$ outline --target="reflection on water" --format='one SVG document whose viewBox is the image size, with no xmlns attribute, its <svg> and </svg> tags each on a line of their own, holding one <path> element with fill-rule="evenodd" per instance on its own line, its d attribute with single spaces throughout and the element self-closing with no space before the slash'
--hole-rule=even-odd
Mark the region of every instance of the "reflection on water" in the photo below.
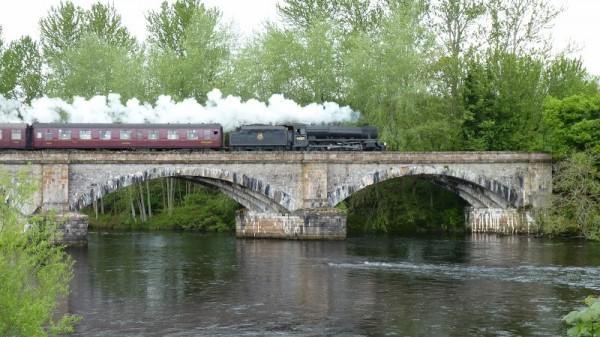
<svg viewBox="0 0 600 337">
<path fill-rule="evenodd" d="M 458 239 L 368 238 L 316 242 L 265 240 L 238 240 L 233 237 L 177 233 L 90 233 L 88 247 L 69 250 L 76 262 L 72 293 L 65 305 L 69 311 L 85 317 L 77 326 L 78 336 L 288 336 L 318 336 L 329 335 L 360 336 L 388 335 L 397 336 L 563 336 L 561 317 L 571 310 L 579 308 L 585 296 L 600 293 L 600 245 L 592 243 L 548 241 L 524 237 L 472 236 Z"/>
</svg>

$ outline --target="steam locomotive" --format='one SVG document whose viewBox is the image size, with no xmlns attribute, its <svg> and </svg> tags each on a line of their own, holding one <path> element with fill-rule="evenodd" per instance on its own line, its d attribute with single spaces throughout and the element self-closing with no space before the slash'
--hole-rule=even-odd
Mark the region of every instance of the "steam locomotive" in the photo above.
<svg viewBox="0 0 600 337">
<path fill-rule="evenodd" d="M 244 125 L 226 135 L 221 124 L 126 124 L 90 123 L 0 123 L 0 149 L 32 150 L 53 149 L 112 149 L 119 150 L 154 149 L 158 150 L 181 149 L 239 151 L 385 151 L 386 144 L 378 140 L 377 129 L 371 126 L 349 127 L 333 125 L 308 125 L 304 124 L 286 125 Z M 224 140 L 228 138 L 228 146 Z"/>
</svg>

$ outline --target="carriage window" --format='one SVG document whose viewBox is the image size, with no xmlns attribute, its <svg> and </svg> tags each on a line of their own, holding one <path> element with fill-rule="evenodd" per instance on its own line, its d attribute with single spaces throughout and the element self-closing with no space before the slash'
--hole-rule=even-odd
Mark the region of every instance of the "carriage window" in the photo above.
<svg viewBox="0 0 600 337">
<path fill-rule="evenodd" d="M 20 140 L 22 135 L 21 130 L 11 130 L 11 139 L 14 140 Z"/>
<path fill-rule="evenodd" d="M 168 136 L 167 134 L 169 140 L 174 140 L 179 139 L 179 134 L 178 130 L 168 130 Z"/>
<path fill-rule="evenodd" d="M 149 130 L 148 133 L 148 139 L 155 140 L 157 140 L 159 138 L 159 134 L 158 130 Z"/>
<path fill-rule="evenodd" d="M 59 139 L 64 140 L 71 139 L 71 130 L 60 130 L 59 128 Z"/>
<path fill-rule="evenodd" d="M 89 130 L 80 130 L 79 135 L 79 139 L 86 140 L 92 139 L 91 135 L 91 131 Z"/>
<path fill-rule="evenodd" d="M 111 138 L 111 131 L 107 130 L 102 130 L 104 131 L 100 131 L 100 138 L 103 140 L 110 140 Z"/>
<path fill-rule="evenodd" d="M 213 131 L 213 139 L 218 139 L 219 131 Z"/>
<path fill-rule="evenodd" d="M 210 139 L 210 130 L 205 130 L 204 129 L 203 134 L 204 132 L 203 139 L 208 139 L 206 140 Z"/>
<path fill-rule="evenodd" d="M 0 141 L 2 138 L 2 130 L 0 130 Z"/>
<path fill-rule="evenodd" d="M 199 139 L 199 134 L 198 130 L 187 130 L 187 139 L 190 139 L 195 140 Z"/>
<path fill-rule="evenodd" d="M 128 140 L 131 139 L 132 134 L 130 130 L 121 130 L 120 133 L 120 139 L 124 140 Z"/>
<path fill-rule="evenodd" d="M 136 138 L 139 140 L 143 139 L 143 132 L 141 131 L 136 131 Z"/>
<path fill-rule="evenodd" d="M 49 130 L 46 130 L 45 134 L 45 138 L 46 140 L 50 140 L 54 137 L 52 137 L 52 133 L 51 130 L 47 129 Z M 37 138 L 41 138 L 41 134 L 40 136 Z"/>
</svg>

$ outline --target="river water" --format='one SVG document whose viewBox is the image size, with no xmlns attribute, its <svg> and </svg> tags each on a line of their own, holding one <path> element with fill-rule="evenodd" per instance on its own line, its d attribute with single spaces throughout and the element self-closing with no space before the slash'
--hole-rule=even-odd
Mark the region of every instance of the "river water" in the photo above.
<svg viewBox="0 0 600 337">
<path fill-rule="evenodd" d="M 152 232 L 103 233 L 90 232 L 88 247 L 68 249 L 76 262 L 71 294 L 62 309 L 84 317 L 76 326 L 76 336 L 564 336 L 566 330 L 560 319 L 570 311 L 583 308 L 583 299 L 589 295 L 600 295 L 600 247 L 599 243 L 554 241 L 525 237 L 503 237 L 491 235 L 475 235 L 456 238 L 351 238 L 344 241 L 293 241 L 237 239 L 231 236 Z"/>
</svg>

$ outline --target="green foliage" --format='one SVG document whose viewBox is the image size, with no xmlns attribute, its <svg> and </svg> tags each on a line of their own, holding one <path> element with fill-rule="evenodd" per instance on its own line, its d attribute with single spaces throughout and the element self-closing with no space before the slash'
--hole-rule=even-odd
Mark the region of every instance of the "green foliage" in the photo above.
<svg viewBox="0 0 600 337">
<path fill-rule="evenodd" d="M 459 231 L 464 229 L 464 221 L 463 210 L 466 204 L 454 194 L 435 186 L 428 182 L 418 180 L 411 177 L 388 180 L 369 187 L 354 194 L 344 202 L 348 210 L 348 231 L 351 235 L 368 233 L 373 234 L 410 232 Z"/>
<path fill-rule="evenodd" d="M 90 10 L 84 13 L 84 32 L 88 34 L 93 34 L 99 38 L 102 42 L 112 46 L 119 46 L 125 48 L 134 48 L 136 41 L 122 24 L 121 17 L 116 11 L 113 4 L 108 3 L 104 4 L 98 2 L 93 4 Z"/>
<path fill-rule="evenodd" d="M 199 11 L 215 19 L 219 17 L 220 13 L 215 9 L 207 10 L 203 4 L 198 0 L 178 0 L 170 5 L 167 1 L 163 1 L 159 12 L 150 11 L 146 17 L 150 43 L 155 45 L 163 52 L 174 52 L 177 57 L 184 56 L 185 50 L 184 42 L 188 34 L 188 29 L 192 24 L 193 18 Z"/>
<path fill-rule="evenodd" d="M 600 335 L 600 301 L 597 297 L 589 296 L 584 301 L 586 307 L 579 311 L 573 311 L 571 312 L 563 318 L 564 322 L 573 327 L 568 328 L 567 335 L 575 337 L 583 337 L 588 336 L 592 337 Z"/>
<path fill-rule="evenodd" d="M 597 93 L 593 95 L 574 95 L 561 100 L 549 96 L 544 103 L 544 111 L 543 120 L 545 128 L 545 142 L 546 146 L 545 150 L 551 151 L 557 159 L 561 159 L 573 151 L 583 151 L 587 149 L 594 149 L 600 152 L 600 94 Z"/>
<path fill-rule="evenodd" d="M 80 318 L 70 315 L 57 316 L 54 312 L 59 300 L 68 294 L 69 284 L 73 274 L 73 262 L 61 247 L 53 244 L 57 234 L 57 224 L 41 218 L 30 218 L 27 225 L 19 212 L 20 206 L 25 204 L 36 190 L 35 185 L 27 178 L 30 167 L 26 167 L 15 176 L 4 169 L 0 169 L 0 195 L 3 201 L 0 205 L 1 220 L 0 225 L 0 294 L 0 336 L 39 336 L 54 335 L 65 332 L 72 332 L 72 325 Z"/>
<path fill-rule="evenodd" d="M 553 177 L 553 203 L 549 215 L 543 220 L 542 229 L 545 233 L 553 235 L 565 233 L 581 236 L 595 240 L 600 240 L 600 152 L 589 150 L 585 152 L 576 152 L 557 164 L 556 171 Z"/>
<path fill-rule="evenodd" d="M 350 40 L 351 47 L 345 59 L 348 81 L 347 95 L 349 104 L 362 112 L 366 122 L 378 126 L 380 137 L 388 143 L 388 148 L 392 150 L 426 150 L 429 140 L 422 141 L 423 129 L 431 121 L 439 124 L 435 127 L 430 127 L 425 129 L 448 129 L 446 117 L 430 113 L 422 108 L 430 97 L 427 88 L 428 76 L 427 78 L 428 59 L 432 46 L 433 38 L 423 24 L 424 10 L 419 1 L 407 1 L 401 6 L 395 9 L 381 23 L 380 30 L 375 34 L 359 34 Z"/>
<path fill-rule="evenodd" d="M 33 41 L 30 37 L 26 36 L 10 43 L 6 51 L 2 52 L 0 48 L 0 93 L 6 97 L 28 103 L 34 98 L 41 96 L 43 86 L 41 72 L 42 64 L 42 60 L 37 43 Z"/>
<path fill-rule="evenodd" d="M 90 227 L 95 228 L 129 229 L 182 230 L 210 232 L 232 232 L 235 225 L 235 212 L 240 206 L 234 201 L 217 190 L 177 179 L 171 191 L 174 195 L 174 200 L 171 210 L 166 202 L 169 187 L 165 187 L 163 179 L 156 179 L 151 182 L 149 192 L 152 215 L 143 220 L 140 216 L 132 217 L 131 204 L 136 205 L 136 214 L 139 206 L 137 199 L 139 183 L 111 193 L 102 199 L 104 212 L 96 220 L 93 208 L 89 207 L 83 211 L 90 217 Z"/>
<path fill-rule="evenodd" d="M 178 100 L 193 98 L 200 102 L 204 102 L 209 91 L 215 88 L 230 87 L 228 73 L 230 55 L 234 38 L 228 28 L 219 25 L 221 13 L 215 9 L 207 9 L 197 1 L 178 1 L 169 8 L 164 1 L 160 13 L 151 13 L 148 17 L 148 27 L 151 29 L 148 78 L 150 96 L 169 95 Z"/>
<path fill-rule="evenodd" d="M 120 15 L 116 11 L 113 5 L 96 3 L 87 11 L 69 1 L 63 2 L 57 7 L 51 7 L 47 17 L 40 19 L 41 40 L 42 48 L 49 70 L 47 94 L 69 99 L 76 95 L 89 98 L 95 95 L 106 95 L 112 92 L 120 94 L 122 98 L 129 99 L 144 92 L 141 78 L 143 61 L 140 59 L 135 40 L 122 24 Z"/>
<path fill-rule="evenodd" d="M 578 95 L 591 96 L 599 92 L 598 87 L 598 82 L 590 79 L 588 74 L 584 67 L 581 59 L 572 59 L 560 54 L 556 59 L 552 61 L 545 71 L 544 76 L 545 86 L 548 88 L 547 95 L 555 98 L 561 100 L 571 96 Z"/>
<path fill-rule="evenodd" d="M 464 147 L 470 150 L 527 150 L 535 144 L 542 115 L 542 103 L 545 96 L 544 89 L 539 80 L 543 66 L 541 62 L 528 56 L 523 57 L 512 54 L 496 54 L 487 55 L 481 62 L 473 62 L 469 65 L 469 69 L 463 89 L 464 104 L 463 123 Z"/>
<path fill-rule="evenodd" d="M 347 34 L 371 31 L 378 26 L 385 13 L 390 7 L 387 1 L 354 0 L 286 0 L 276 5 L 283 22 L 292 27 L 307 30 L 325 21 L 330 21 L 335 22 L 341 25 Z"/>
<path fill-rule="evenodd" d="M 269 25 L 266 32 L 244 49 L 236 63 L 236 67 L 245 75 L 238 79 L 238 87 L 242 94 L 265 100 L 275 93 L 279 93 L 301 104 L 320 103 L 331 101 L 339 102 L 343 100 L 340 92 L 343 69 L 341 50 L 337 48 L 341 40 L 340 31 L 334 26 L 325 22 L 317 22 L 306 30 L 291 29 L 285 30 Z"/>
<path fill-rule="evenodd" d="M 123 100 L 139 97 L 139 93 L 144 91 L 143 81 L 140 75 L 143 71 L 141 55 L 125 47 L 104 42 L 101 38 L 94 33 L 85 33 L 79 41 L 75 42 L 71 49 L 65 52 L 63 58 L 66 66 L 73 70 L 62 77 L 61 86 L 56 86 L 54 93 L 60 97 L 69 98 L 76 96 L 90 98 L 96 95 L 101 95 L 105 96 L 111 93 L 118 93 Z"/>
</svg>

